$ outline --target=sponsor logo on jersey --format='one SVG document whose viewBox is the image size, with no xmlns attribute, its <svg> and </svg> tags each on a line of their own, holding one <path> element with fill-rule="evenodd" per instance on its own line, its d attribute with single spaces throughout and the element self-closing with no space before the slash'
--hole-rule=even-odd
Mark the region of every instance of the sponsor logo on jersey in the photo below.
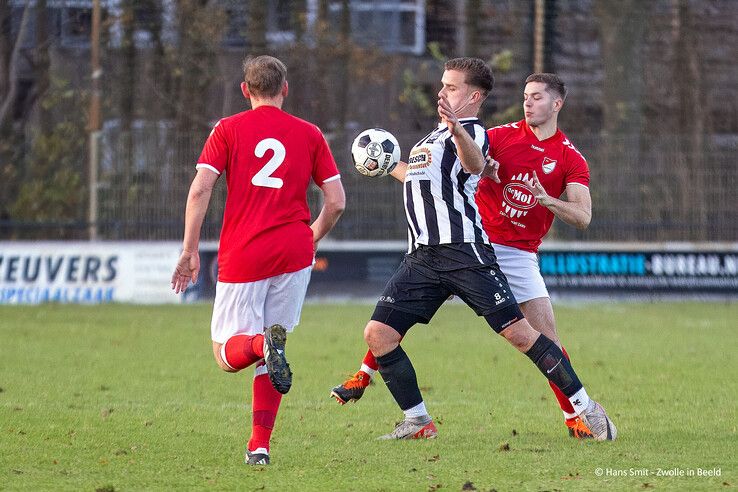
<svg viewBox="0 0 738 492">
<path fill-rule="evenodd" d="M 408 171 L 429 167 L 432 161 L 432 157 L 430 149 L 426 147 L 421 147 L 413 149 L 408 159 Z"/>
<path fill-rule="evenodd" d="M 531 148 L 538 151 L 543 152 L 544 150 L 544 149 L 533 144 L 531 144 Z"/>
<path fill-rule="evenodd" d="M 506 203 L 520 210 L 526 210 L 531 208 L 537 204 L 537 200 L 533 195 L 530 189 L 522 183 L 518 182 L 512 182 L 505 186 L 503 192 L 503 196 Z"/>
<path fill-rule="evenodd" d="M 503 192 L 502 211 L 506 216 L 512 219 L 526 216 L 531 208 L 537 204 L 537 200 L 530 189 L 523 183 L 531 178 L 528 173 L 524 174 L 521 173 L 511 178 L 511 182 L 504 187 Z M 521 227 L 526 227 L 521 223 L 511 220 L 512 223 Z"/>
<path fill-rule="evenodd" d="M 553 171 L 557 163 L 557 161 L 551 159 L 545 156 L 543 161 L 542 166 L 544 173 L 549 174 Z"/>
</svg>

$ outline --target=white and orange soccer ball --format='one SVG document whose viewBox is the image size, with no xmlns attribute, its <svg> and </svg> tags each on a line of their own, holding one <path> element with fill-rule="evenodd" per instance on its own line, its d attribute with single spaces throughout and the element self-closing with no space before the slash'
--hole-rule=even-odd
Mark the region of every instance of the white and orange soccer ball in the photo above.
<svg viewBox="0 0 738 492">
<path fill-rule="evenodd" d="M 391 172 L 400 160 L 401 152 L 399 144 L 396 138 L 389 132 L 380 128 L 374 128 L 362 131 L 354 140 L 351 148 L 351 152 L 355 167 L 362 174 L 371 177 L 385 176 Z"/>
</svg>

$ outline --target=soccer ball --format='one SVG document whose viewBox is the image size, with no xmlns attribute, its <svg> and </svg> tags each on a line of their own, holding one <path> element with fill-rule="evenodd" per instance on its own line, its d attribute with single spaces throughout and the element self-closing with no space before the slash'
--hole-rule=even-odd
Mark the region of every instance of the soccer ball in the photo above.
<svg viewBox="0 0 738 492">
<path fill-rule="evenodd" d="M 401 152 L 399 144 L 395 137 L 389 132 L 380 128 L 363 130 L 352 142 L 351 152 L 355 167 L 361 174 L 372 177 L 385 176 L 391 172 L 397 164 L 401 156 Z"/>
</svg>

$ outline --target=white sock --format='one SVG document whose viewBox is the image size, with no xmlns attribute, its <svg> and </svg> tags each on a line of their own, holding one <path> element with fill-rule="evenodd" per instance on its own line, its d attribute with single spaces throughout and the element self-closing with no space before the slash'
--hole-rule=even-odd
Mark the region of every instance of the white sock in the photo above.
<svg viewBox="0 0 738 492">
<path fill-rule="evenodd" d="M 360 371 L 362 371 L 366 373 L 370 376 L 370 380 L 372 378 L 376 371 L 376 369 L 373 369 L 366 365 L 367 364 L 362 363 L 361 368 L 360 366 Z"/>
<path fill-rule="evenodd" d="M 251 452 L 253 454 L 264 454 L 269 455 L 268 449 L 261 447 L 249 452 Z"/>
<path fill-rule="evenodd" d="M 420 401 L 422 402 L 417 405 L 410 408 L 411 409 L 404 410 L 405 418 L 415 418 L 419 417 L 428 416 L 428 414 L 424 402 Z"/>
<path fill-rule="evenodd" d="M 571 413 L 563 411 L 562 412 L 564 416 L 565 420 L 571 419 L 577 417 L 577 414 L 575 413 Z"/>
<path fill-rule="evenodd" d="M 590 403 L 590 398 L 584 388 L 582 388 L 570 397 L 568 397 L 577 414 L 577 415 L 581 415 Z"/>
</svg>

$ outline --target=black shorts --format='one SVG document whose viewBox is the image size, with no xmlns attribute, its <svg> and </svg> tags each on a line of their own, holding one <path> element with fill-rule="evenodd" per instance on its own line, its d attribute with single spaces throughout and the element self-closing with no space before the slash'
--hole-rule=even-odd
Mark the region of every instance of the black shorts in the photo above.
<svg viewBox="0 0 738 492">
<path fill-rule="evenodd" d="M 379 299 L 378 306 L 399 310 L 417 315 L 425 323 L 429 322 L 439 308 L 452 294 L 459 297 L 480 316 L 485 316 L 517 303 L 508 285 L 507 279 L 500 270 L 492 246 L 483 244 L 464 243 L 429 246 L 421 246 L 413 252 L 406 255 L 398 269 L 389 281 Z"/>
</svg>

